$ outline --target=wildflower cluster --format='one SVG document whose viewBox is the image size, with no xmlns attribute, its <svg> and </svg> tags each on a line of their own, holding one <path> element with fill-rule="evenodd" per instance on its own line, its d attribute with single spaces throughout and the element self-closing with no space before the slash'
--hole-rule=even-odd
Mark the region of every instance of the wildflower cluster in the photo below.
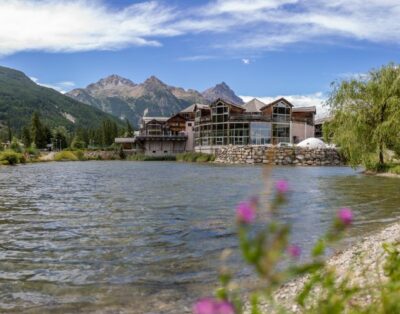
<svg viewBox="0 0 400 314">
<path fill-rule="evenodd" d="M 369 307 L 364 304 L 362 308 L 352 301 L 358 297 L 365 296 L 367 288 L 350 284 L 350 274 L 337 275 L 334 269 L 330 268 L 325 260 L 326 249 L 340 240 L 353 221 L 353 213 L 351 209 L 345 207 L 338 210 L 332 225 L 323 237 L 318 240 L 312 249 L 307 262 L 301 262 L 300 258 L 302 251 L 300 246 L 289 241 L 290 227 L 277 219 L 277 210 L 286 203 L 289 191 L 288 181 L 280 180 L 275 183 L 275 191 L 273 199 L 266 211 L 261 212 L 258 197 L 239 203 L 236 209 L 236 215 L 240 248 L 244 259 L 254 270 L 260 279 L 260 283 L 243 297 L 237 285 L 233 284 L 233 275 L 224 267 L 219 277 L 221 286 L 217 289 L 215 297 L 202 299 L 195 303 L 193 310 L 193 314 L 243 314 L 246 308 L 248 313 L 257 314 L 263 313 L 260 308 L 261 302 L 268 313 L 285 313 L 290 311 L 276 302 L 273 294 L 281 285 L 296 277 L 307 275 L 308 280 L 296 298 L 297 308 L 303 313 L 341 313 L 345 312 L 358 313 L 371 313 L 375 311 L 379 313 L 400 313 L 400 301 L 392 301 L 400 298 L 400 259 L 399 244 L 393 245 L 385 244 L 384 248 L 388 255 L 384 268 L 385 274 L 391 278 L 388 283 L 381 283 L 376 294 L 378 303 L 372 303 Z M 267 217 L 268 222 L 264 228 L 256 227 L 258 214 Z M 395 312 L 387 312 L 388 307 Z M 388 299 L 388 294 L 393 299 Z"/>
</svg>

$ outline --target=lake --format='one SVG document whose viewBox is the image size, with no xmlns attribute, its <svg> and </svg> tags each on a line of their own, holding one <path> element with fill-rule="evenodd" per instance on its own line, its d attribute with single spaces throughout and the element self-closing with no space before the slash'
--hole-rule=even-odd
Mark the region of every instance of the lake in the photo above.
<svg viewBox="0 0 400 314">
<path fill-rule="evenodd" d="M 289 204 L 278 215 L 293 226 L 293 239 L 306 250 L 325 231 L 337 209 L 343 206 L 351 207 L 355 213 L 356 220 L 351 232 L 352 239 L 400 219 L 400 179 L 365 176 L 347 167 L 275 167 L 269 177 L 262 166 L 235 166 L 165 162 L 90 161 L 84 162 L 42 163 L 0 168 L 0 312 L 28 312 L 111 313 L 182 313 L 190 311 L 190 303 L 197 298 L 210 294 L 215 286 L 220 253 L 225 248 L 236 248 L 235 223 L 235 205 L 240 201 L 263 192 L 266 180 L 287 179 L 290 186 Z M 238 270 L 241 278 L 248 278 L 249 272 L 236 254 L 230 262 L 231 267 Z"/>
</svg>

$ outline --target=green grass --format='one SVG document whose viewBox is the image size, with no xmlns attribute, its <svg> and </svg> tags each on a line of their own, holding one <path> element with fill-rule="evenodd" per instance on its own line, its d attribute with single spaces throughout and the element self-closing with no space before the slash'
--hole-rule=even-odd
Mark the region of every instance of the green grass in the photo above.
<svg viewBox="0 0 400 314">
<path fill-rule="evenodd" d="M 56 161 L 78 161 L 79 159 L 77 155 L 74 152 L 70 151 L 62 151 L 57 153 L 56 152 L 54 159 Z"/>
<path fill-rule="evenodd" d="M 177 161 L 190 162 L 211 162 L 215 160 L 215 156 L 214 155 L 197 152 L 185 152 L 187 153 L 182 153 L 177 155 L 176 158 Z"/>
<path fill-rule="evenodd" d="M 389 168 L 389 172 L 395 174 L 400 175 L 400 164 L 396 164 L 398 165 L 393 165 Z"/>
<path fill-rule="evenodd" d="M 7 150 L 0 152 L 0 164 L 5 165 L 14 165 L 20 163 L 24 163 L 25 161 L 25 159 L 22 154 L 16 152 L 12 150 Z"/>
</svg>

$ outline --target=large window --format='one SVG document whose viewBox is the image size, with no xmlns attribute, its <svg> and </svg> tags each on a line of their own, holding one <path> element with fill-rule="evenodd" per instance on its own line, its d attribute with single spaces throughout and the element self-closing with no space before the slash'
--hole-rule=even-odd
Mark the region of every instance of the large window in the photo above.
<svg viewBox="0 0 400 314">
<path fill-rule="evenodd" d="M 284 103 L 281 102 L 279 103 L 273 107 L 273 121 L 276 122 L 290 122 L 291 109 L 290 106 Z"/>
<path fill-rule="evenodd" d="M 261 122 L 251 122 L 250 127 L 250 141 L 252 145 L 263 145 L 270 144 L 271 142 L 271 123 Z"/>
<path fill-rule="evenodd" d="M 277 144 L 283 142 L 290 142 L 290 125 L 288 124 L 284 124 L 274 123 L 273 126 L 273 144 Z"/>
</svg>

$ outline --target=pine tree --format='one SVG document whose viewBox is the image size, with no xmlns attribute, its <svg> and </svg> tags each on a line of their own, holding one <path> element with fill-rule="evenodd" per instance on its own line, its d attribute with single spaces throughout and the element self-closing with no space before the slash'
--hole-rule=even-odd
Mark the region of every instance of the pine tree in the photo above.
<svg viewBox="0 0 400 314">
<path fill-rule="evenodd" d="M 128 119 L 126 119 L 126 137 L 133 137 L 134 135 L 134 131 Z"/>
<path fill-rule="evenodd" d="M 47 141 L 45 131 L 43 126 L 40 120 L 39 116 L 37 112 L 35 112 L 32 117 L 32 124 L 31 131 L 32 139 L 35 144 L 37 148 L 45 148 L 47 143 Z"/>
<path fill-rule="evenodd" d="M 31 146 L 32 142 L 31 132 L 27 126 L 24 126 L 22 130 L 22 141 L 25 147 L 25 148 L 29 148 Z"/>
</svg>

